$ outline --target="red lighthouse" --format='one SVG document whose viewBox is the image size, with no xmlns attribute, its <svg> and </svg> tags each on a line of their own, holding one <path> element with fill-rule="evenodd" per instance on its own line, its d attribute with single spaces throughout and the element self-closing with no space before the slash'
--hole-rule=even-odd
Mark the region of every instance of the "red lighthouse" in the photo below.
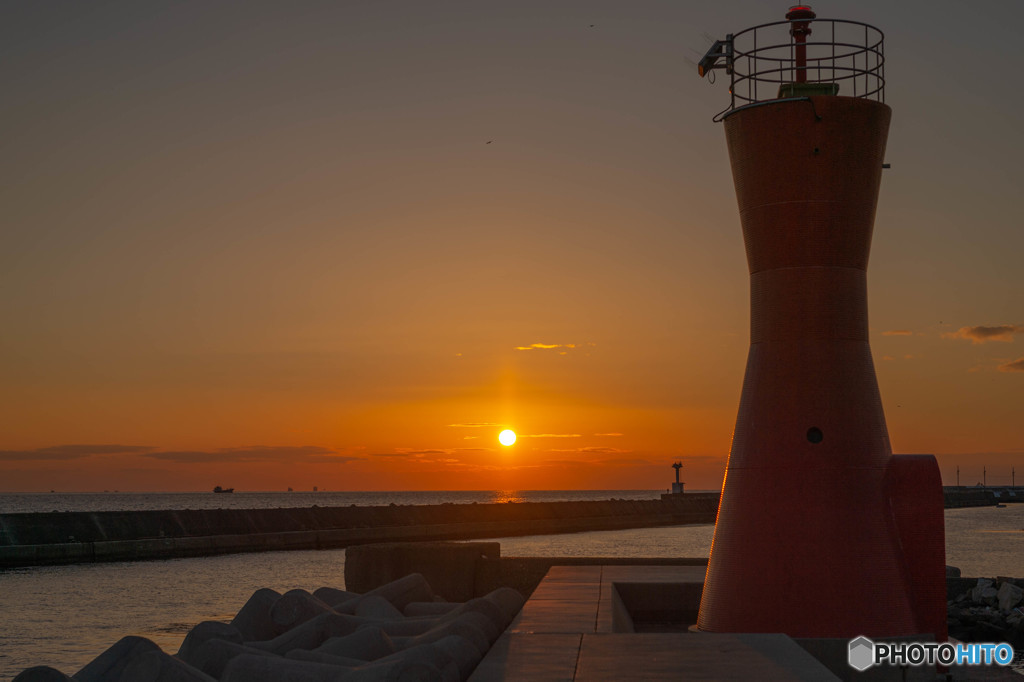
<svg viewBox="0 0 1024 682">
<path fill-rule="evenodd" d="M 797 637 L 831 637 L 931 635 L 942 640 L 946 637 L 943 502 L 940 474 L 933 456 L 893 456 L 868 341 L 866 272 L 891 110 L 884 102 L 884 39 L 879 29 L 857 22 L 817 18 L 808 5 L 791 8 L 785 21 L 750 28 L 717 42 L 699 66 L 701 74 L 722 67 L 731 77 L 731 104 L 715 118 L 724 122 L 750 274 L 751 344 L 699 615 L 699 629 L 717 632 L 781 632 Z"/>
</svg>

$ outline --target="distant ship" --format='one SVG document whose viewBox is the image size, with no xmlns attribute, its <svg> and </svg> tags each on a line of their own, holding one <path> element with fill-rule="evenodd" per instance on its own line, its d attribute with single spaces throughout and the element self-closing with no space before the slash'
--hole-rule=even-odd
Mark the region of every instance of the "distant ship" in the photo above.
<svg viewBox="0 0 1024 682">
<path fill-rule="evenodd" d="M 233 493 L 235 488 L 223 488 L 218 485 L 213 490 L 214 493 Z"/>
</svg>

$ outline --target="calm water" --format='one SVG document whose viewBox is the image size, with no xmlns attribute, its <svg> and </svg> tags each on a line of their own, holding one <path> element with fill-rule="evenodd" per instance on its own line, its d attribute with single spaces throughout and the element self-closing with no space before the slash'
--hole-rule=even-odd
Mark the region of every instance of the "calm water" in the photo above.
<svg viewBox="0 0 1024 682">
<path fill-rule="evenodd" d="M 68 511 L 100 511 L 190 509 L 257 509 L 261 508 L 369 506 L 406 505 L 491 503 L 512 502 L 538 502 L 625 499 L 630 500 L 657 499 L 662 490 L 545 490 L 541 491 L 462 491 L 288 492 L 252 492 L 240 491 L 230 494 L 214 494 L 210 492 L 169 493 L 0 493 L 0 513 Z"/>
<path fill-rule="evenodd" d="M 298 588 L 311 590 L 324 585 L 344 587 L 344 550 L 251 554 L 131 563 L 93 564 L 0 571 L 0 679 L 8 679 L 27 666 L 49 664 L 71 675 L 119 638 L 130 633 L 148 637 L 170 652 L 175 652 L 188 629 L 204 619 L 229 620 L 258 587 L 270 587 L 280 591 Z M 714 526 L 703 525 L 499 539 L 504 556 L 588 556 L 637 557 L 708 556 Z M 966 576 L 1024 575 L 1024 505 L 1002 508 L 946 510 L 947 563 L 960 566 Z M 623 491 L 607 492 L 595 499 L 628 496 Z"/>
</svg>

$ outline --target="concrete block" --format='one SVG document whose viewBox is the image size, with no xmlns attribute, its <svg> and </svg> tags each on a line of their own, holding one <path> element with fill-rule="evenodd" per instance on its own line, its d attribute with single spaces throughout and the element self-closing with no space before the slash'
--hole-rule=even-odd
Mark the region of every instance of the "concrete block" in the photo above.
<svg viewBox="0 0 1024 682">
<path fill-rule="evenodd" d="M 976 602 L 981 602 L 985 594 L 985 590 L 991 589 L 993 582 L 992 580 L 979 578 L 971 593 L 971 599 Z"/>
<path fill-rule="evenodd" d="M 434 646 L 434 642 L 412 646 L 373 662 L 373 665 L 388 666 L 400 661 L 410 661 L 414 660 L 431 664 L 439 669 L 454 660 L 450 651 Z"/>
<path fill-rule="evenodd" d="M 407 617 L 437 617 L 446 614 L 460 606 L 460 603 L 431 601 L 432 602 L 410 602 L 403 610 L 403 614 Z"/>
<path fill-rule="evenodd" d="M 432 682 L 446 682 L 442 670 L 448 668 L 451 663 L 455 662 L 450 653 L 431 644 L 416 646 L 360 667 L 347 673 L 342 679 L 346 682 L 371 682 L 397 680 L 428 680 Z"/>
<path fill-rule="evenodd" d="M 13 682 L 74 682 L 74 680 L 58 670 L 47 666 L 36 666 L 23 671 L 14 678 Z"/>
<path fill-rule="evenodd" d="M 424 576 L 418 573 L 412 573 L 403 577 L 378 587 L 366 593 L 363 597 L 381 597 L 387 600 L 400 611 L 409 603 L 415 601 L 433 601 L 434 593 Z"/>
<path fill-rule="evenodd" d="M 283 656 L 293 649 L 304 649 L 311 650 L 316 648 L 329 638 L 347 635 L 353 632 L 368 621 L 352 616 L 330 612 L 322 614 L 270 640 L 255 642 L 247 642 L 249 646 Z"/>
<path fill-rule="evenodd" d="M 467 680 L 486 652 L 480 652 L 476 647 L 463 637 L 455 635 L 442 638 L 433 643 L 433 647 L 449 657 L 458 670 L 460 680 Z"/>
<path fill-rule="evenodd" d="M 383 597 L 377 595 L 369 594 L 359 599 L 355 605 L 354 614 L 360 617 L 378 620 L 400 620 L 404 618 L 404 614 L 389 601 Z"/>
<path fill-rule="evenodd" d="M 336 656 L 326 653 L 322 653 L 318 650 L 311 651 L 300 649 L 295 649 L 288 653 L 284 658 L 295 660 L 321 663 L 350 668 L 355 668 L 366 665 L 369 661 L 361 659 Z"/>
<path fill-rule="evenodd" d="M 485 632 L 480 628 L 481 620 L 487 620 L 480 614 L 474 612 L 464 614 L 455 620 L 438 625 L 421 635 L 414 637 L 393 637 L 396 646 L 401 650 L 432 643 L 451 635 L 456 635 L 464 637 L 482 654 L 488 650 L 491 642 Z"/>
<path fill-rule="evenodd" d="M 487 594 L 483 599 L 496 605 L 502 612 L 504 619 L 502 630 L 504 630 L 520 611 L 525 603 L 525 598 L 519 591 L 509 587 L 501 587 Z"/>
<path fill-rule="evenodd" d="M 272 606 L 270 610 L 270 616 L 275 636 L 283 633 L 323 613 L 333 612 L 332 607 L 301 588 L 286 592 Z"/>
<path fill-rule="evenodd" d="M 120 679 L 125 682 L 129 681 L 148 682 L 216 682 L 214 678 L 180 660 L 161 651 L 151 651 L 134 658 L 125 668 Z"/>
<path fill-rule="evenodd" d="M 455 662 L 451 662 L 440 670 L 442 682 L 462 682 L 468 678 L 463 676 L 458 666 Z"/>
<path fill-rule="evenodd" d="M 313 596 L 327 604 L 334 607 L 350 600 L 358 598 L 360 594 L 330 587 L 321 587 L 313 592 Z"/>
<path fill-rule="evenodd" d="M 161 652 L 159 646 L 145 638 L 134 636 L 128 636 L 121 639 L 98 656 L 72 676 L 78 682 L 108 682 L 112 680 L 119 680 L 126 666 L 137 657 L 149 652 Z"/>
<path fill-rule="evenodd" d="M 343 637 L 334 637 L 325 641 L 316 651 L 336 656 L 372 661 L 395 653 L 397 649 L 391 638 L 381 628 L 374 626 L 363 626 L 351 634 Z"/>
<path fill-rule="evenodd" d="M 512 620 L 506 617 L 506 612 L 495 601 L 482 598 L 476 598 L 467 602 L 455 610 L 438 619 L 439 623 L 451 622 L 468 614 L 475 613 L 484 617 L 489 623 L 485 628 L 488 634 L 489 641 L 493 642 Z"/>
<path fill-rule="evenodd" d="M 376 627 L 391 636 L 400 637 L 412 637 L 420 635 L 436 626 L 441 622 L 439 618 L 406 618 L 401 620 L 385 621 L 372 621 L 372 625 L 364 625 L 363 628 Z"/>
<path fill-rule="evenodd" d="M 277 657 L 274 653 L 264 651 L 245 645 L 218 639 L 211 639 L 199 645 L 191 654 L 186 662 L 210 676 L 219 679 L 227 665 L 232 659 L 238 656 L 247 654 L 260 656 Z"/>
<path fill-rule="evenodd" d="M 471 611 L 464 614 L 458 619 L 477 628 L 485 637 L 487 641 L 487 647 L 483 648 L 484 653 L 490 646 L 501 635 L 504 630 L 493 618 L 479 611 Z"/>
<path fill-rule="evenodd" d="M 351 599 L 347 600 L 343 602 L 332 605 L 334 611 L 340 614 L 354 615 L 357 606 L 362 598 L 361 595 Z"/>
<path fill-rule="evenodd" d="M 1021 601 L 1024 596 L 1024 590 L 1016 585 L 1009 582 L 1003 582 L 1000 587 L 997 593 L 998 604 L 1001 611 L 1007 612 Z"/>
<path fill-rule="evenodd" d="M 276 636 L 270 614 L 272 606 L 282 595 L 274 590 L 266 588 L 256 590 L 230 623 L 241 632 L 245 641 L 258 641 L 267 640 Z"/>
<path fill-rule="evenodd" d="M 411 661 L 398 663 L 387 666 L 380 664 L 372 664 L 352 670 L 340 677 L 336 678 L 338 682 L 449 682 L 437 667 L 427 663 Z"/>
<path fill-rule="evenodd" d="M 242 655 L 232 659 L 227 665 L 219 682 L 337 682 L 345 677 L 345 673 L 355 669 L 321 663 L 283 658 L 273 658 L 251 655 Z"/>
<path fill-rule="evenodd" d="M 240 631 L 235 627 L 225 623 L 214 621 L 203 621 L 189 631 L 177 652 L 177 656 L 191 665 L 195 665 L 191 660 L 197 649 L 208 640 L 217 639 L 242 645 L 243 637 Z"/>
</svg>

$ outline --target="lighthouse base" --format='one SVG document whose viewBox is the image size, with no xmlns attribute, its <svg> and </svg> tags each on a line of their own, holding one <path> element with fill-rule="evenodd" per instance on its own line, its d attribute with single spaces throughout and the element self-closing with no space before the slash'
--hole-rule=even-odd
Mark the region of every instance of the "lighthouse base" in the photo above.
<svg viewBox="0 0 1024 682">
<path fill-rule="evenodd" d="M 938 468 L 933 456 L 891 456 L 888 467 L 876 469 L 826 469 L 797 473 L 786 469 L 730 469 L 727 473 L 698 621 L 702 632 L 781 632 L 796 638 L 892 637 L 929 635 L 929 639 L 946 640 L 943 498 Z"/>
</svg>

